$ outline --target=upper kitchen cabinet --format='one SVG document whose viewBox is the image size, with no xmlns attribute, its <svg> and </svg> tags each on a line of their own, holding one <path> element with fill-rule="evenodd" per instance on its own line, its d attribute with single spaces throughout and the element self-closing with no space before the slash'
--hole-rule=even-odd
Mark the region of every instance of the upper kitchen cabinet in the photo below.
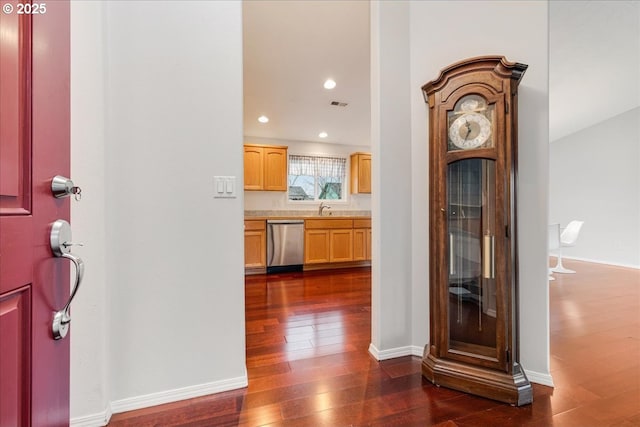
<svg viewBox="0 0 640 427">
<path fill-rule="evenodd" d="M 252 144 L 244 144 L 244 190 L 251 190 L 282 191 L 287 191 L 287 146 L 275 146 Z"/>
<path fill-rule="evenodd" d="M 264 148 L 250 145 L 244 145 L 244 190 L 264 190 Z"/>
<path fill-rule="evenodd" d="M 351 166 L 351 194 L 367 193 L 371 193 L 371 154 L 362 152 L 352 153 L 350 158 Z"/>
</svg>

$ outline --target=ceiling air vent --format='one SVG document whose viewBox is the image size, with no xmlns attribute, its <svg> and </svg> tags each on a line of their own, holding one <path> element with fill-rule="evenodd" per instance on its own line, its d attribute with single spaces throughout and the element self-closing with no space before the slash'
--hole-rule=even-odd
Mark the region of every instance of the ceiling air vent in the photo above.
<svg viewBox="0 0 640 427">
<path fill-rule="evenodd" d="M 348 105 L 348 104 L 344 102 L 332 101 L 331 101 L 330 105 L 334 106 L 345 107 Z"/>
</svg>

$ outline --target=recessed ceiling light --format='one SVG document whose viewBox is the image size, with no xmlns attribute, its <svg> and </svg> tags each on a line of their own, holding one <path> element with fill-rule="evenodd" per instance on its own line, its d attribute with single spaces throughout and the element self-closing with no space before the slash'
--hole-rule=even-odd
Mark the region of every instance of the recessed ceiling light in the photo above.
<svg viewBox="0 0 640 427">
<path fill-rule="evenodd" d="M 331 79 L 327 79 L 324 83 L 324 88 L 330 90 L 335 88 L 336 87 L 336 83 L 335 81 Z"/>
<path fill-rule="evenodd" d="M 325 138 L 329 135 L 325 132 L 321 132 L 317 135 L 321 138 Z"/>
<path fill-rule="evenodd" d="M 261 123 L 265 123 L 269 122 L 269 118 L 266 116 L 263 115 L 259 117 L 258 120 Z"/>
</svg>

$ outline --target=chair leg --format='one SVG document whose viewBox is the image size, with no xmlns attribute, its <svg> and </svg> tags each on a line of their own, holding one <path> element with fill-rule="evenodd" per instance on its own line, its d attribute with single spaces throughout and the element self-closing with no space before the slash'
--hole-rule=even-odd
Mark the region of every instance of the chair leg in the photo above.
<svg viewBox="0 0 640 427">
<path fill-rule="evenodd" d="M 564 267 L 562 263 L 562 252 L 560 249 L 558 252 L 558 261 L 556 267 L 552 268 L 551 271 L 555 273 L 570 274 L 572 274 L 577 273 L 573 270 L 571 270 Z"/>
</svg>

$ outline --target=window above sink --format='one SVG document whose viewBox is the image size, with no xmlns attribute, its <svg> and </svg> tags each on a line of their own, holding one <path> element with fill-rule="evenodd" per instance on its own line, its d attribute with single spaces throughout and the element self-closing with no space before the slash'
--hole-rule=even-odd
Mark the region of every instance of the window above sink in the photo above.
<svg viewBox="0 0 640 427">
<path fill-rule="evenodd" d="M 316 156 L 306 155 L 289 155 L 288 170 L 288 200 L 293 202 L 330 200 L 337 201 L 346 201 L 346 171 L 347 159 L 343 157 Z"/>
</svg>

